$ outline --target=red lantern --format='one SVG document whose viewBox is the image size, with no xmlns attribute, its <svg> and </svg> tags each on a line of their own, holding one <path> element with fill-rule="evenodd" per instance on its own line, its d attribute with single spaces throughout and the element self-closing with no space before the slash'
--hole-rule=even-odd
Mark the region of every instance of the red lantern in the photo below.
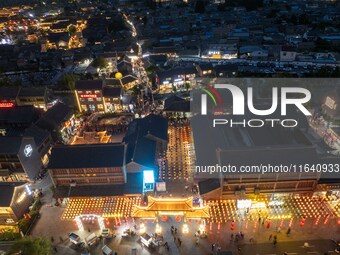
<svg viewBox="0 0 340 255">
<path fill-rule="evenodd" d="M 152 218 L 151 223 L 154 223 L 154 219 L 153 220 Z"/>
<path fill-rule="evenodd" d="M 181 220 L 181 217 L 180 216 L 176 216 L 175 220 L 178 222 L 182 221 Z"/>
<path fill-rule="evenodd" d="M 230 229 L 233 231 L 235 228 L 235 222 L 233 221 L 232 220 Z"/>
<path fill-rule="evenodd" d="M 146 223 L 149 221 L 146 219 L 143 221 Z"/>
<path fill-rule="evenodd" d="M 196 220 L 197 225 L 199 222 L 199 220 Z"/>
<path fill-rule="evenodd" d="M 306 218 L 303 217 L 300 223 L 300 227 L 303 227 L 305 224 Z"/>
<path fill-rule="evenodd" d="M 188 222 L 191 223 L 193 221 L 190 219 L 188 219 Z"/>
<path fill-rule="evenodd" d="M 165 222 L 167 221 L 167 216 L 162 216 L 162 221 Z"/>
<path fill-rule="evenodd" d="M 269 221 L 268 220 L 266 227 L 268 230 L 270 227 L 271 222 Z"/>
</svg>

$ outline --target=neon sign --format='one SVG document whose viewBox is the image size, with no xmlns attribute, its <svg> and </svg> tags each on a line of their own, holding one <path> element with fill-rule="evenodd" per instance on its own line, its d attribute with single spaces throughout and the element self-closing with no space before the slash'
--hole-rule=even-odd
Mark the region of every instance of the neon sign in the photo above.
<svg viewBox="0 0 340 255">
<path fill-rule="evenodd" d="M 97 95 L 93 94 L 81 94 L 80 97 L 83 98 L 97 98 Z"/>
<path fill-rule="evenodd" d="M 10 102 L 3 102 L 1 103 L 0 104 L 0 108 L 10 108 L 14 107 L 14 103 Z"/>
</svg>

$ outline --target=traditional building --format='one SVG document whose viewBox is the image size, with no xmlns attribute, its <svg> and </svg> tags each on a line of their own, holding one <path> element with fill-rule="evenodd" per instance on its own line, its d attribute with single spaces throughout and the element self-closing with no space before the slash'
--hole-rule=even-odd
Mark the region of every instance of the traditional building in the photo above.
<svg viewBox="0 0 340 255">
<path fill-rule="evenodd" d="M 91 144 L 89 145 L 76 145 L 58 146 L 53 148 L 48 166 L 49 172 L 55 186 L 79 186 L 117 184 L 122 184 L 126 183 L 125 155 L 125 144 Z"/>
<path fill-rule="evenodd" d="M 0 108 L 10 108 L 16 106 L 32 106 L 46 110 L 48 101 L 47 94 L 47 88 L 45 87 L 26 88 L 22 87 L 2 87 L 0 90 Z"/>
<path fill-rule="evenodd" d="M 10 183 L 0 183 L 0 227 L 12 226 L 16 225 L 19 219 L 23 217 L 23 215 L 27 212 L 29 207 L 33 201 L 33 197 L 27 185 L 23 182 L 14 182 Z"/>
<path fill-rule="evenodd" d="M 34 107 L 41 108 L 45 110 L 47 109 L 47 102 L 48 104 L 47 95 L 47 91 L 46 87 L 39 87 L 35 88 L 20 88 L 20 90 L 17 97 L 17 104 L 20 106 L 33 105 Z"/>
<path fill-rule="evenodd" d="M 59 102 L 52 107 L 48 111 L 43 114 L 35 124 L 38 128 L 49 131 L 54 141 L 61 141 L 68 142 L 74 134 L 76 130 L 77 123 L 72 109 L 63 103 Z"/>
<path fill-rule="evenodd" d="M 127 145 L 126 157 L 127 171 L 130 172 L 140 172 L 145 169 L 154 170 L 155 168 L 156 155 L 166 149 L 168 137 L 168 124 L 167 119 L 157 115 L 151 114 L 141 119 L 135 119 L 129 126 L 125 136 L 123 140 Z"/>
<path fill-rule="evenodd" d="M 75 93 L 76 99 L 78 106 L 79 111 L 84 112 L 105 112 L 105 106 L 103 100 L 103 94 L 102 90 L 105 84 L 105 80 L 80 80 L 75 82 Z"/>
<path fill-rule="evenodd" d="M 15 137 L 5 136 L 0 136 L 0 177 L 0 181 L 5 182 L 30 181 L 29 180 L 33 181 L 38 175 L 43 166 L 40 153 L 33 137 L 29 137 L 19 136 Z"/>
<path fill-rule="evenodd" d="M 9 107 L 0 108 L 0 135 L 8 135 L 15 134 L 23 132 L 26 128 L 30 127 L 32 123 L 36 122 L 40 118 L 40 114 L 38 110 L 32 106 L 13 106 Z"/>
<path fill-rule="evenodd" d="M 170 90 L 174 88 L 178 89 L 182 89 L 185 88 L 185 83 L 187 82 L 191 84 L 189 85 L 193 85 L 194 80 L 197 76 L 197 70 L 193 67 L 189 67 L 191 68 L 185 68 L 175 69 L 168 71 L 157 72 L 156 75 L 156 83 L 159 87 L 160 90 Z"/>
<path fill-rule="evenodd" d="M 123 108 L 122 107 L 122 88 L 118 87 L 109 86 L 105 86 L 103 89 L 103 99 L 105 106 L 106 112 L 121 112 Z"/>
</svg>

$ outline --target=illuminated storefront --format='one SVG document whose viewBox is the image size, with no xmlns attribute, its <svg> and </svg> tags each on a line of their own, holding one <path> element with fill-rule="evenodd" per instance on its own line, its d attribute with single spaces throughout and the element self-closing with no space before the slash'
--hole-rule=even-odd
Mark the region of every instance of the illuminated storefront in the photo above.
<svg viewBox="0 0 340 255">
<path fill-rule="evenodd" d="M 79 80 L 81 81 L 76 81 L 75 88 L 75 95 L 78 106 L 79 111 L 82 112 L 105 112 L 105 105 L 104 105 L 102 89 L 103 89 L 105 83 L 104 80 Z"/>
<path fill-rule="evenodd" d="M 64 140 L 67 144 L 70 140 L 75 134 L 79 125 L 79 121 L 76 120 L 75 115 L 72 115 L 72 117 L 64 123 L 64 124 L 60 131 L 63 142 Z"/>
<path fill-rule="evenodd" d="M 33 137 L 8 137 L 0 137 L 0 144 L 4 145 L 0 147 L 0 181 L 5 182 L 13 182 L 34 180 L 37 176 L 39 172 L 42 167 L 41 155 L 38 150 Z"/>
<path fill-rule="evenodd" d="M 30 188 L 27 184 L 15 182 L 16 183 L 0 183 L 0 188 L 2 192 L 0 194 L 0 227 L 10 226 L 14 226 L 18 221 L 27 211 L 29 207 L 33 201 L 33 197 Z"/>
</svg>

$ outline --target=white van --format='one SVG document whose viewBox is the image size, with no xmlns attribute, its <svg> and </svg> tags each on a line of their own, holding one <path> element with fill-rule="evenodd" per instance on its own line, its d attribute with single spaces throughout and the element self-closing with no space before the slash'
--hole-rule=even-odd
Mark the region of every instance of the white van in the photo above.
<svg viewBox="0 0 340 255">
<path fill-rule="evenodd" d="M 98 236 L 94 233 L 91 234 L 85 238 L 85 240 L 88 246 L 91 246 L 97 243 L 98 239 Z"/>
</svg>

